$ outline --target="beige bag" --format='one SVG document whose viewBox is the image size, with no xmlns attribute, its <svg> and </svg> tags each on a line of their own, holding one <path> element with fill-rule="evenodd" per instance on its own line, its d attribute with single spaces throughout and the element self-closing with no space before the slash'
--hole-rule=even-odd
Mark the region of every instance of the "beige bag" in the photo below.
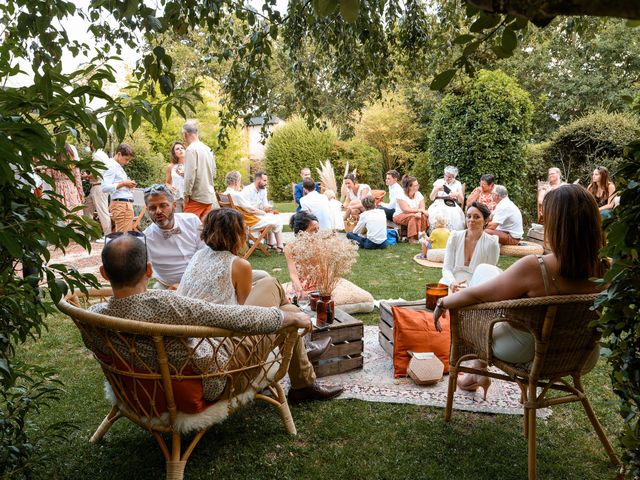
<svg viewBox="0 0 640 480">
<path fill-rule="evenodd" d="M 433 352 L 419 353 L 409 351 L 407 352 L 411 357 L 407 371 L 408 376 L 412 378 L 417 385 L 427 385 L 434 384 L 440 381 L 443 377 L 444 365 Z"/>
</svg>

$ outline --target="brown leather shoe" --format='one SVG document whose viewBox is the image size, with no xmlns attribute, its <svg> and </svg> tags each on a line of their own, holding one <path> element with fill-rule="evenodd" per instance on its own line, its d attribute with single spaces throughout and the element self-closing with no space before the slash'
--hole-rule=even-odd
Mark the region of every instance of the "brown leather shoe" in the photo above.
<svg viewBox="0 0 640 480">
<path fill-rule="evenodd" d="M 290 389 L 288 393 L 288 401 L 291 403 L 298 403 L 317 400 L 329 400 L 335 398 L 343 392 L 343 387 L 337 386 L 336 387 L 322 386 L 315 382 L 311 386 L 298 389 Z"/>
<path fill-rule="evenodd" d="M 317 359 L 323 355 L 331 346 L 331 337 L 325 337 L 325 338 L 309 343 L 310 349 L 307 350 L 307 354 L 309 361 L 313 361 Z"/>
</svg>

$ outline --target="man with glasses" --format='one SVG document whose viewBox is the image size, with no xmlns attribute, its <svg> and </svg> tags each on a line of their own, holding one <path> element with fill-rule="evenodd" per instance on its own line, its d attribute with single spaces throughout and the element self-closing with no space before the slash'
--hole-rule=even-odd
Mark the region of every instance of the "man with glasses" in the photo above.
<svg viewBox="0 0 640 480">
<path fill-rule="evenodd" d="M 219 208 L 216 198 L 213 183 L 216 173 L 215 155 L 209 147 L 199 140 L 199 135 L 196 123 L 191 121 L 184 124 L 182 131 L 183 138 L 187 146 L 185 154 L 184 173 L 184 212 L 196 214 L 202 220 L 214 208 Z"/>
<path fill-rule="evenodd" d="M 194 254 L 205 245 L 201 238 L 201 229 L 202 225 L 200 220 L 194 213 L 175 213 L 176 204 L 173 192 L 165 185 L 157 184 L 144 189 L 144 198 L 148 213 L 153 223 L 144 232 L 146 237 L 150 261 L 153 267 L 154 277 L 158 282 L 156 288 L 174 290 L 178 287 L 186 268 Z"/>
<path fill-rule="evenodd" d="M 134 156 L 133 149 L 128 145 L 123 143 L 117 147 L 115 155 L 113 159 L 109 159 L 106 172 L 103 174 L 102 185 L 102 192 L 111 195 L 111 203 L 109 206 L 109 211 L 112 219 L 115 224 L 114 232 L 122 232 L 131 230 L 134 216 L 133 205 L 133 194 L 132 189 L 136 187 L 136 182 L 129 178 L 123 167 L 127 165 Z"/>
<path fill-rule="evenodd" d="M 101 274 L 110 282 L 114 294 L 107 302 L 89 307 L 93 312 L 116 317 L 151 323 L 218 327 L 250 334 L 268 334 L 289 326 L 311 330 L 311 319 L 296 308 L 280 309 L 276 307 L 263 307 L 215 304 L 200 300 L 178 295 L 173 292 L 147 289 L 148 281 L 152 274 L 151 264 L 147 262 L 145 245 L 134 236 L 124 234 L 106 243 L 102 253 Z M 316 383 L 313 368 L 307 357 L 301 339 L 295 344 L 288 372 L 292 387 L 289 392 L 290 400 L 296 402 L 315 400 L 328 400 L 342 393 L 342 387 L 323 387 Z M 203 383 L 204 398 L 209 401 L 214 400 L 222 393 L 226 385 L 226 378 L 209 379 Z M 218 363 L 225 363 L 224 352 L 214 353 L 209 349 L 202 347 L 202 365 L 216 370 Z M 167 343 L 167 353 L 172 363 L 176 363 L 184 353 L 180 342 Z M 248 351 L 258 348 L 250 337 L 244 337 L 241 341 Z M 212 354 L 218 355 L 216 362 L 210 359 Z M 144 359 L 144 352 L 142 360 L 152 362 L 151 357 Z M 217 343 L 215 338 L 212 343 Z"/>
</svg>

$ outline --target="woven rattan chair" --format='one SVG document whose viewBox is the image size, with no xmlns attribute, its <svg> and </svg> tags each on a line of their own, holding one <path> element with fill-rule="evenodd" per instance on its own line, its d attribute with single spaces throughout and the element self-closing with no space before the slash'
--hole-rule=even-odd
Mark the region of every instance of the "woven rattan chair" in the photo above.
<svg viewBox="0 0 640 480">
<path fill-rule="evenodd" d="M 450 421 L 458 372 L 477 373 L 503 380 L 516 382 L 521 389 L 524 412 L 524 432 L 528 440 L 528 479 L 536 479 L 536 410 L 563 403 L 581 401 L 587 415 L 612 462 L 618 466 L 619 462 L 596 416 L 584 390 L 581 379 L 583 370 L 599 339 L 599 334 L 588 325 L 599 314 L 591 308 L 598 294 L 530 298 L 480 304 L 451 311 L 451 336 L 450 371 L 445 420 Z M 506 321 L 513 325 L 529 331 L 535 339 L 535 358 L 530 364 L 511 364 L 493 357 L 491 343 L 493 327 L 497 322 Z M 481 359 L 505 372 L 480 371 L 471 367 L 460 366 L 462 361 Z M 550 398 L 546 396 L 552 391 L 561 393 Z"/>
<path fill-rule="evenodd" d="M 93 353 L 105 374 L 107 395 L 114 405 L 90 440 L 94 444 L 105 435 L 113 423 L 123 416 L 150 432 L 157 441 L 166 461 L 167 480 L 182 479 L 187 460 L 200 439 L 213 425 L 222 421 L 232 412 L 256 398 L 276 406 L 288 433 L 295 435 L 296 430 L 283 389 L 278 382 L 286 374 L 297 335 L 296 328 L 290 327 L 271 335 L 247 335 L 217 328 L 193 326 L 154 324 L 96 314 L 85 309 L 91 303 L 111 296 L 111 289 L 89 291 L 88 297 L 73 293 L 57 305 L 61 311 L 70 316 L 81 332 L 85 344 Z M 214 354 L 206 369 L 201 367 L 202 359 L 195 359 L 195 345 L 225 350 L 229 359 L 222 365 Z M 202 397 L 203 381 L 215 378 L 226 380 L 224 392 L 213 402 L 206 402 Z M 183 450 L 181 435 L 196 432 Z"/>
</svg>

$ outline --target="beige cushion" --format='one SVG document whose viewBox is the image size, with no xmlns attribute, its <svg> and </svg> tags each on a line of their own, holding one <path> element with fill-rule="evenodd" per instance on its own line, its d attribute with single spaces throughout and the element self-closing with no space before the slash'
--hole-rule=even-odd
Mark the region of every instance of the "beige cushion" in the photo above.
<svg viewBox="0 0 640 480">
<path fill-rule="evenodd" d="M 443 263 L 444 261 L 444 257 L 446 249 L 431 249 L 427 250 L 427 260 L 433 262 Z"/>
</svg>

